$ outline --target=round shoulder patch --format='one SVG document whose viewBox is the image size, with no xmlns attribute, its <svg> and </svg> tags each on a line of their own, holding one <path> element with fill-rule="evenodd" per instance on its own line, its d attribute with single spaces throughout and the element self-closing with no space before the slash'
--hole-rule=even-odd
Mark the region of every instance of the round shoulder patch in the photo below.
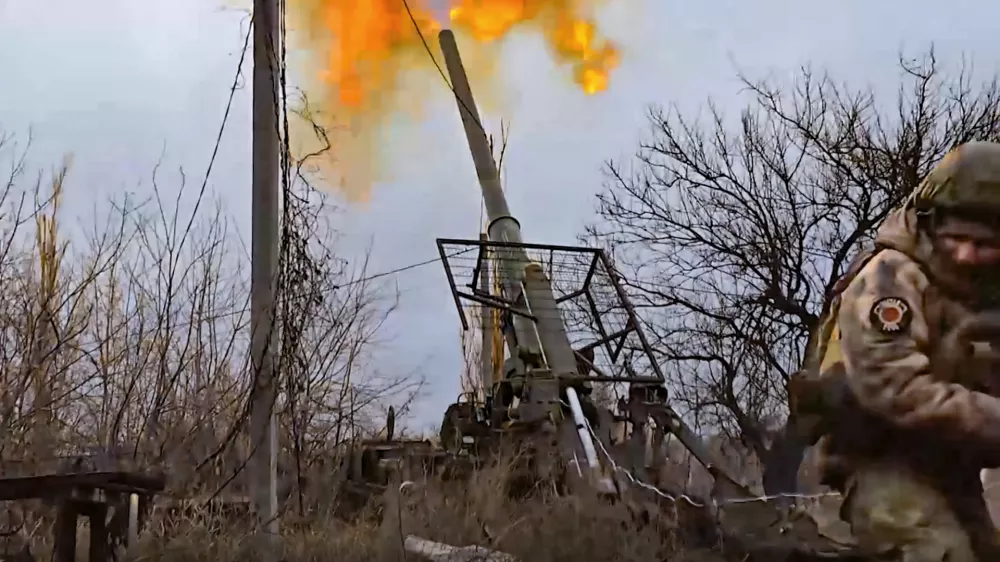
<svg viewBox="0 0 1000 562">
<path fill-rule="evenodd" d="M 872 307 L 869 317 L 871 323 L 874 328 L 884 333 L 893 334 L 901 333 L 908 327 L 912 318 L 912 314 L 910 305 L 902 299 L 894 297 L 888 297 L 876 301 Z"/>
</svg>

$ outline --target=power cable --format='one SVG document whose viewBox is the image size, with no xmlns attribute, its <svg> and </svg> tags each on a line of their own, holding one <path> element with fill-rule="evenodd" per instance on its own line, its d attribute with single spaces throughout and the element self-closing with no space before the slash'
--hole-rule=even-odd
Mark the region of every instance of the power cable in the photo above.
<svg viewBox="0 0 1000 562">
<path fill-rule="evenodd" d="M 444 259 L 453 257 L 470 252 L 479 248 L 469 248 L 448 254 L 443 257 L 438 257 L 419 262 L 414 263 L 354 280 L 340 285 L 337 285 L 333 288 L 339 288 L 348 287 L 367 282 L 383 277 L 394 275 L 431 264 L 444 261 Z"/>
<path fill-rule="evenodd" d="M 488 138 L 489 134 L 479 119 L 476 112 L 472 110 L 458 94 L 448 77 L 446 73 L 436 58 L 413 13 L 407 0 L 401 0 L 412 23 L 415 29 L 417 34 L 430 58 L 446 85 L 453 94 L 458 102 L 475 121 L 476 125 Z"/>
<path fill-rule="evenodd" d="M 242 70 L 246 55 L 249 49 L 250 41 L 254 24 L 254 16 L 251 15 L 240 57 L 236 69 L 232 83 L 230 87 L 227 101 L 224 112 L 206 171 L 204 175 L 201 187 L 201 192 L 204 193 L 211 173 L 220 148 L 221 142 L 231 111 L 236 91 L 239 87 L 240 76 L 242 75 Z"/>
<path fill-rule="evenodd" d="M 254 14 L 251 14 L 243 46 L 229 91 L 228 98 L 209 161 L 199 191 L 199 195 L 197 199 L 188 224 L 180 243 L 182 247 L 190 231 L 207 188 L 208 182 L 221 145 L 221 141 L 232 109 L 235 93 L 239 88 L 240 79 L 244 62 L 249 48 L 254 26 Z"/>
<path fill-rule="evenodd" d="M 221 122 L 216 137 L 208 164 L 200 186 L 199 194 L 187 226 L 180 241 L 180 246 L 183 246 L 191 229 L 203 198 L 220 148 L 223 135 L 230 116 L 235 95 L 239 87 L 243 67 L 253 34 L 256 13 L 251 13 L 248 26 L 240 56 L 234 74 L 233 80 L 230 86 L 227 101 Z M 202 465 L 215 459 L 217 455 L 221 452 L 221 448 L 195 469 L 200 469 Z"/>
<path fill-rule="evenodd" d="M 407 0 L 401 0 L 412 24 L 424 48 L 445 84 L 453 94 L 456 100 L 474 121 L 477 127 L 488 137 L 490 137 L 489 133 L 485 128 L 476 112 L 471 109 L 459 95 L 441 65 L 436 58 L 430 45 L 423 33 Z M 485 210 L 485 200 L 480 204 L 480 225 L 484 222 L 483 214 Z M 504 187 L 501 183 L 501 188 L 503 191 Z M 498 175 L 500 171 L 498 168 Z"/>
</svg>

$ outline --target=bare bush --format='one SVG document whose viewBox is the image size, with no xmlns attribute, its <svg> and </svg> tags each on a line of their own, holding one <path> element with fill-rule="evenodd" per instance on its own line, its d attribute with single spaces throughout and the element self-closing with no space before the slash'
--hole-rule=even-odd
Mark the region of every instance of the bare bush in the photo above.
<svg viewBox="0 0 1000 562">
<path fill-rule="evenodd" d="M 1000 139 L 1000 89 L 995 79 L 976 85 L 965 67 L 953 76 L 941 71 L 931 51 L 918 61 L 901 60 L 902 83 L 891 106 L 869 90 L 846 87 L 830 77 L 804 68 L 793 84 L 781 85 L 741 78 L 752 99 L 733 124 L 710 102 L 708 122 L 683 116 L 677 109 L 651 108 L 649 117 L 652 133 L 629 165 L 609 161 L 606 188 L 598 195 L 601 223 L 588 229 L 611 253 L 655 343 L 660 360 L 668 366 L 674 403 L 701 424 L 739 440 L 770 467 L 789 456 L 771 449 L 772 431 L 785 415 L 785 382 L 799 368 L 806 339 L 821 313 L 824 299 L 858 247 L 871 240 L 875 228 L 948 150 L 963 141 Z"/>
<path fill-rule="evenodd" d="M 392 487 L 380 504 L 371 506 L 369 516 L 348 524 L 322 514 L 298 520 L 287 517 L 285 525 L 285 558 L 288 562 L 333 560 L 360 561 L 393 561 L 418 559 L 403 551 L 406 536 L 417 536 L 455 546 L 477 545 L 509 554 L 522 561 L 620 560 L 624 562 L 669 559 L 679 546 L 671 521 L 641 525 L 626 504 L 611 505 L 596 496 L 559 497 L 541 490 L 529 498 L 510 499 L 505 482 L 511 477 L 510 464 L 503 460 L 468 475 L 468 480 L 449 481 L 431 477 L 410 483 L 398 493 Z M 246 529 L 197 514 L 188 522 L 186 534 L 169 537 L 155 530 L 144 537 L 142 560 L 246 560 Z"/>
<path fill-rule="evenodd" d="M 7 136 L 0 138 L 0 154 L 9 165 L 0 199 L 0 424 L 0 460 L 4 474 L 55 472 L 66 457 L 85 456 L 104 469 L 126 465 L 165 472 L 172 495 L 245 494 L 241 473 L 249 450 L 245 435 L 251 379 L 249 364 L 249 260 L 243 243 L 222 205 L 187 187 L 183 172 L 166 198 L 161 169 L 154 170 L 151 197 L 143 202 L 126 195 L 110 200 L 88 229 L 66 229 L 61 202 L 73 182 L 69 160 L 46 181 L 31 181 L 24 164 L 27 147 Z M 366 262 L 349 263 L 336 255 L 337 232 L 321 219 L 334 210 L 325 198 L 311 194 L 312 220 L 297 220 L 312 269 L 285 291 L 281 334 L 296 333 L 296 342 L 283 341 L 279 352 L 281 452 L 279 461 L 284 497 L 296 493 L 303 510 L 304 486 L 330 487 L 309 473 L 333 474 L 343 444 L 372 430 L 386 400 L 406 400 L 413 391 L 413 380 L 375 372 L 372 361 L 382 326 L 395 307 L 395 297 L 367 277 Z"/>
</svg>

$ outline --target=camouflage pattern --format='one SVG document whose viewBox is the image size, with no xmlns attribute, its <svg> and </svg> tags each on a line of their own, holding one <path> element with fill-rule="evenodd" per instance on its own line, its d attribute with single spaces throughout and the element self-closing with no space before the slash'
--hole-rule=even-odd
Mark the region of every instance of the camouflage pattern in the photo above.
<svg viewBox="0 0 1000 562">
<path fill-rule="evenodd" d="M 920 214 L 939 207 L 993 206 L 1000 212 L 1000 144 L 970 143 L 950 154 L 913 193 L 904 206 L 889 217 L 878 232 L 876 243 L 882 249 L 865 263 L 841 294 L 834 332 L 838 344 L 823 357 L 820 377 L 842 381 L 860 414 L 840 422 L 857 428 L 824 441 L 831 456 L 829 466 L 840 468 L 847 497 L 842 513 L 863 546 L 901 562 L 982 562 L 1000 559 L 1000 542 L 984 502 L 979 470 L 1000 460 L 1000 401 L 975 382 L 983 374 L 941 368 L 942 336 L 977 310 L 970 285 L 938 260 Z M 882 314 L 888 302 L 890 314 Z"/>
<path fill-rule="evenodd" d="M 872 464 L 852 475 L 840 516 L 850 523 L 855 540 L 865 552 L 882 560 L 894 560 L 898 562 L 983 562 L 996 558 L 988 543 L 995 531 L 981 494 L 976 501 L 955 509 L 951 498 L 915 474 L 900 466 Z"/>
<path fill-rule="evenodd" d="M 842 338 L 843 367 L 848 385 L 861 408 L 879 415 L 900 428 L 933 431 L 962 441 L 1000 446 L 1000 399 L 968 389 L 961 373 L 934 372 L 933 362 L 943 330 L 958 323 L 963 315 L 970 314 L 956 301 L 949 302 L 944 295 L 932 290 L 929 280 L 918 263 L 897 250 L 887 249 L 871 260 L 845 291 L 838 320 Z M 876 303 L 887 298 L 899 299 L 909 305 L 911 318 L 905 329 L 898 333 L 887 333 L 873 324 L 871 313 Z"/>
<path fill-rule="evenodd" d="M 1000 212 L 1000 144 L 988 142 L 971 142 L 960 146 L 949 153 L 927 176 L 920 186 L 915 190 L 911 199 L 914 203 L 937 207 L 955 207 L 979 210 L 989 206 L 995 211 Z"/>
</svg>

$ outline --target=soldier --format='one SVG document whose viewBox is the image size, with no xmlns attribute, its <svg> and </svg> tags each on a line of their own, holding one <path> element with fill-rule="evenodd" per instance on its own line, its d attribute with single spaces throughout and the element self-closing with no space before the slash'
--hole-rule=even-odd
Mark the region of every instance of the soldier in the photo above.
<svg viewBox="0 0 1000 562">
<path fill-rule="evenodd" d="M 846 495 L 841 515 L 849 523 L 862 548 L 900 562 L 1000 562 L 1000 541 L 985 504 L 980 476 L 982 468 L 996 467 L 1000 458 L 1000 399 L 990 394 L 982 377 L 990 373 L 967 373 L 962 364 L 956 369 L 941 368 L 943 334 L 975 314 L 1000 305 L 1000 144 L 973 141 L 952 151 L 878 231 L 875 251 L 843 289 L 836 315 L 839 361 L 824 361 L 824 370 L 838 374 L 858 415 L 842 419 L 827 441 L 828 452 L 838 461 L 829 465 L 828 481 L 839 482 Z"/>
</svg>

